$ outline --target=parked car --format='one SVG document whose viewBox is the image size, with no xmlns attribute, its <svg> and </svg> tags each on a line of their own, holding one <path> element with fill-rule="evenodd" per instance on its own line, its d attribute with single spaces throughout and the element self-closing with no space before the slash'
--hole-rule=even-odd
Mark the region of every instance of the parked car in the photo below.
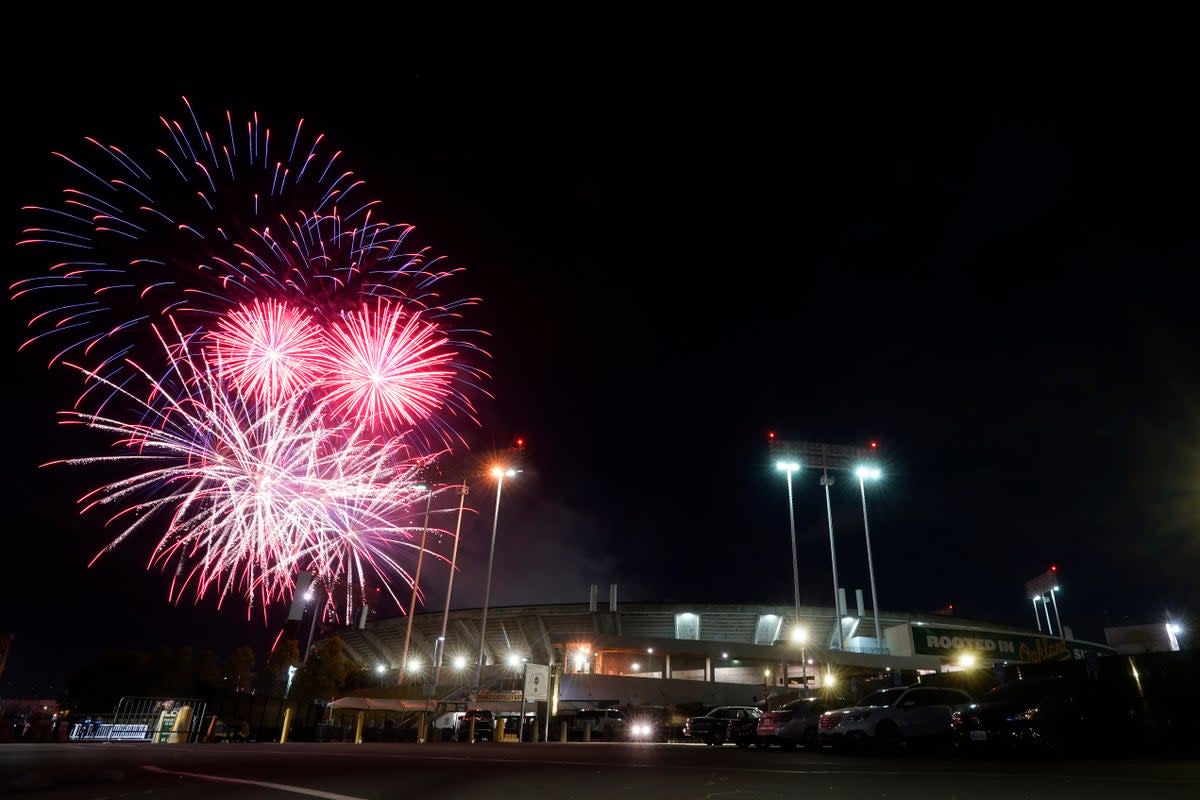
<svg viewBox="0 0 1200 800">
<path fill-rule="evenodd" d="M 491 710 L 483 709 L 470 709 L 464 714 L 459 723 L 458 732 L 458 740 L 467 742 L 470 738 L 471 722 L 474 721 L 474 736 L 476 741 L 490 741 L 494 740 L 495 716 Z"/>
<path fill-rule="evenodd" d="M 589 723 L 591 727 L 590 739 L 595 740 L 603 740 L 612 741 L 626 738 L 626 726 L 627 722 L 623 712 L 615 708 L 587 708 L 581 709 L 568 719 L 568 737 L 575 739 L 582 739 Z"/>
<path fill-rule="evenodd" d="M 823 712 L 818 728 L 821 741 L 837 748 L 873 744 L 880 749 L 895 750 L 914 742 L 952 741 L 951 714 L 973 702 L 970 695 L 959 689 L 916 685 L 883 689 L 870 694 L 851 707 Z"/>
<path fill-rule="evenodd" d="M 1089 683 L 1056 676 L 1028 678 L 1005 683 L 983 695 L 980 700 L 957 711 L 951 716 L 956 746 L 963 752 L 992 751 L 1005 749 L 1050 752 L 1120 740 L 1121 732 L 1112 730 L 1114 719 L 1102 711 L 1099 700 Z"/>
<path fill-rule="evenodd" d="M 757 721 L 756 744 L 761 748 L 776 746 L 789 750 L 799 746 L 812 750 L 821 748 L 818 727 L 821 715 L 826 711 L 853 705 L 854 701 L 848 698 L 816 695 L 795 700 L 773 710 L 765 711 Z"/>
<path fill-rule="evenodd" d="M 700 740 L 710 745 L 721 745 L 727 741 L 735 743 L 740 747 L 748 747 L 756 741 L 758 720 L 762 714 L 761 710 L 752 706 L 718 706 L 702 716 L 692 717 L 685 722 L 683 732 L 685 736 Z"/>
</svg>

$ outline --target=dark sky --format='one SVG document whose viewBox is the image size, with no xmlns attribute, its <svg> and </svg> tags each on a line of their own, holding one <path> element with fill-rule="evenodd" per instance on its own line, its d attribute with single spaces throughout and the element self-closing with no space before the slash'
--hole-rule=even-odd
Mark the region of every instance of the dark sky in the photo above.
<svg viewBox="0 0 1200 800">
<path fill-rule="evenodd" d="M 1194 21 L 1165 8 L 868 6 L 783 16 L 726 5 L 661 17 L 608 5 L 575 12 L 355 10 L 339 15 L 210 3 L 190 17 L 142 17 L 69 3 L 7 27 L 4 71 L 7 132 L 6 219 L 15 242 L 23 203 L 60 185 L 49 177 L 50 150 L 78 151 L 89 134 L 139 150 L 159 145 L 158 114 L 180 115 L 180 94 L 209 116 L 255 110 L 282 129 L 302 115 L 348 157 L 391 217 L 417 225 L 416 237 L 467 269 L 461 286 L 485 299 L 473 321 L 490 332 L 493 401 L 482 405 L 482 428 L 465 430 L 479 453 L 527 436 L 526 472 L 504 488 L 492 604 L 585 601 L 588 583 L 619 583 L 622 600 L 792 602 L 785 484 L 767 460 L 766 435 L 859 445 L 879 441 L 887 476 L 869 498 L 878 589 L 884 609 L 930 611 L 953 603 L 958 613 L 1027 624 L 1023 582 L 1056 563 L 1063 578 L 1062 616 L 1081 638 L 1102 639 L 1105 622 L 1145 622 L 1200 612 L 1200 416 L 1195 282 L 1200 129 L 1195 112 Z M 65 674 L 105 646 L 263 647 L 279 628 L 236 608 L 167 604 L 165 575 L 143 570 L 154 536 L 128 541 L 89 570 L 89 557 L 107 540 L 99 517 L 77 517 L 73 502 L 95 478 L 36 466 L 78 452 L 83 440 L 54 426 L 53 412 L 73 400 L 74 379 L 44 370 L 42 356 L 15 352 L 27 314 L 9 303 L 5 418 L 9 419 L 0 628 L 17 636 L 0 694 L 55 694 Z M 830 602 L 828 537 L 817 475 L 807 472 L 796 483 L 803 601 Z M 843 478 L 832 489 L 841 583 L 866 589 L 867 570 L 856 484 Z M 466 525 L 456 606 L 479 604 L 493 493 L 481 485 L 470 497 L 481 513 Z M 6 263 L 14 281 L 46 266 L 15 247 Z"/>
</svg>

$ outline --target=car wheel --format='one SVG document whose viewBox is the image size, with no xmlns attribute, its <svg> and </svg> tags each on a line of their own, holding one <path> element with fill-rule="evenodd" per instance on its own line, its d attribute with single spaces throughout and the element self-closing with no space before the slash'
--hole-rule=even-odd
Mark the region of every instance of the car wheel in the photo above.
<svg viewBox="0 0 1200 800">
<path fill-rule="evenodd" d="M 842 747 L 846 750 L 860 751 L 867 742 L 867 735 L 862 731 L 852 731 L 845 736 L 842 742 Z"/>
<path fill-rule="evenodd" d="M 884 721 L 879 724 L 875 733 L 875 739 L 878 746 L 881 751 L 887 753 L 893 753 L 899 751 L 902 746 L 902 738 L 898 729 L 894 722 Z"/>
</svg>

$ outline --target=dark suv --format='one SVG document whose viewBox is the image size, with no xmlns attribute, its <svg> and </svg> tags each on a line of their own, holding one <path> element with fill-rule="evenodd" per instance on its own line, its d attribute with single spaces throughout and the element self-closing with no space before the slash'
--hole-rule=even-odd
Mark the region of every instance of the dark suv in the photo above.
<svg viewBox="0 0 1200 800">
<path fill-rule="evenodd" d="M 963 752 L 1011 749 L 1046 752 L 1070 750 L 1095 750 L 1118 740 L 1121 716 L 1104 707 L 1097 691 L 1089 681 L 1075 681 L 1060 677 L 1039 677 L 1005 683 L 982 696 L 980 700 L 954 713 L 952 723 L 958 747 Z"/>
</svg>

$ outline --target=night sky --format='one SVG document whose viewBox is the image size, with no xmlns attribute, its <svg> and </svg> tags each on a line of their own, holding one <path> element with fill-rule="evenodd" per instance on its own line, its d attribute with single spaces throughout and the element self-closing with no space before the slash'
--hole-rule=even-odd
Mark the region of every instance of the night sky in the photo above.
<svg viewBox="0 0 1200 800">
<path fill-rule="evenodd" d="M 6 216 L 11 242 L 20 238 L 20 205 L 61 187 L 49 151 L 82 152 L 87 134 L 142 151 L 161 144 L 157 115 L 180 115 L 182 94 L 209 120 L 256 111 L 282 131 L 303 115 L 364 178 L 390 218 L 416 224 L 415 238 L 467 269 L 458 286 L 485 299 L 472 321 L 489 332 L 492 401 L 481 403 L 481 427 L 461 430 L 480 454 L 526 436 L 525 473 L 504 487 L 492 604 L 586 602 L 588 584 L 618 583 L 623 601 L 792 602 L 785 484 L 768 460 L 766 435 L 857 445 L 879 441 L 886 476 L 868 497 L 880 605 L 1031 624 L 1022 583 L 1056 563 L 1064 585 L 1060 612 L 1079 638 L 1102 641 L 1105 624 L 1161 621 L 1166 613 L 1200 625 L 1200 418 L 1195 279 L 1200 162 L 1194 22 L 1166 9 L 996 5 L 984 10 L 921 5 L 777 15 L 729 6 L 660 17 L 608 5 L 572 12 L 349 10 L 340 15 L 207 3 L 184 22 L 175 10 L 149 19 L 68 2 L 5 26 Z M 169 605 L 166 574 L 144 570 L 155 536 L 132 539 L 88 569 L 87 561 L 109 538 L 100 515 L 77 516 L 73 501 L 104 475 L 37 465 L 91 445 L 53 421 L 77 391 L 72 375 L 46 371 L 41 353 L 16 353 L 30 307 L 7 303 L 3 551 L 0 560 L 0 631 L 17 635 L 0 694 L 54 696 L 69 672 L 106 647 L 268 645 L 282 618 L 246 620 L 245 606 Z M 815 472 L 800 472 L 795 489 L 803 602 L 831 603 L 825 507 Z M 857 483 L 843 476 L 831 493 L 842 584 L 868 588 Z M 494 491 L 481 483 L 474 491 L 455 606 L 479 605 Z M 13 248 L 6 262 L 11 281 L 45 269 L 35 252 Z"/>
</svg>

